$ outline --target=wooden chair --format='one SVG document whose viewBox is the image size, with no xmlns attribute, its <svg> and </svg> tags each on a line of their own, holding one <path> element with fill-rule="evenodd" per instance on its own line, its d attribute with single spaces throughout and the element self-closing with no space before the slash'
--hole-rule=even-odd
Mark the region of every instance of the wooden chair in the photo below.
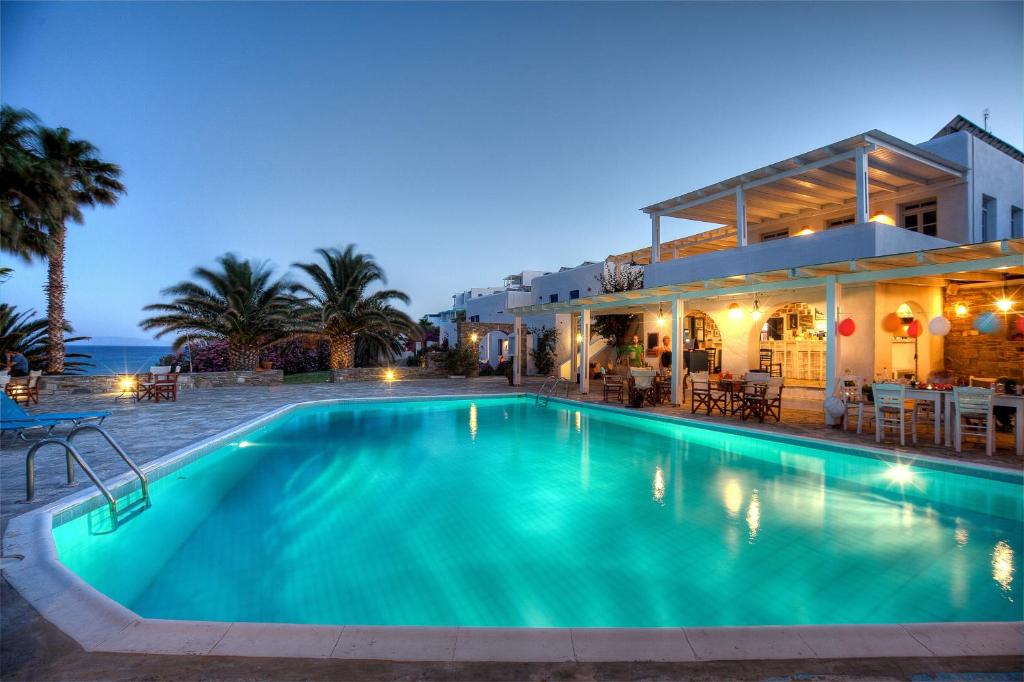
<svg viewBox="0 0 1024 682">
<path fill-rule="evenodd" d="M 7 394 L 16 402 L 23 402 L 26 404 L 39 404 L 39 380 L 42 374 L 42 370 L 31 370 L 27 377 L 19 377 L 11 379 L 7 385 L 6 390 Z"/>
<path fill-rule="evenodd" d="M 781 406 L 783 383 L 782 377 L 769 377 L 765 383 L 756 382 L 748 385 L 748 389 L 743 392 L 743 402 L 740 408 L 740 417 L 745 421 L 749 416 L 757 417 L 759 421 L 763 423 L 766 416 L 774 417 L 777 422 L 781 422 Z"/>
<path fill-rule="evenodd" d="M 176 401 L 177 391 L 178 372 L 172 371 L 179 368 L 168 366 L 152 366 L 149 373 L 140 374 L 137 379 L 135 389 L 135 397 L 136 401 L 148 399 L 158 402 L 162 399 Z"/>
<path fill-rule="evenodd" d="M 898 430 L 901 447 L 905 445 L 905 438 L 908 425 L 913 442 L 916 446 L 917 441 L 916 424 L 916 412 L 914 408 L 906 406 L 905 388 L 902 384 L 884 383 L 874 383 L 873 390 L 875 413 L 875 433 L 876 442 L 882 442 L 886 428 L 894 428 Z"/>
<path fill-rule="evenodd" d="M 700 407 L 704 407 L 709 416 L 714 409 L 725 415 L 727 408 L 728 394 L 720 389 L 717 385 L 711 382 L 709 373 L 705 372 L 691 373 L 691 413 L 695 413 Z"/>
<path fill-rule="evenodd" d="M 31 370 L 28 377 L 16 377 L 10 380 L 7 384 L 7 393 L 14 402 L 23 402 L 26 404 L 39 403 L 39 378 L 44 375 L 42 370 Z"/>
<path fill-rule="evenodd" d="M 710 373 L 714 373 L 718 371 L 717 356 L 717 348 L 708 348 L 706 350 L 708 358 L 708 370 Z"/>
<path fill-rule="evenodd" d="M 668 403 L 671 399 L 671 375 L 656 375 L 653 381 L 653 385 L 655 396 L 655 402 L 659 404 Z"/>
<path fill-rule="evenodd" d="M 609 374 L 605 373 L 603 380 L 603 401 L 608 402 L 610 396 L 614 396 L 616 402 L 622 403 L 624 396 L 624 383 L 622 375 Z"/>
<path fill-rule="evenodd" d="M 774 350 L 763 348 L 759 350 L 759 368 L 762 372 L 766 372 L 771 376 L 782 377 L 782 363 L 776 363 L 773 361 L 774 357 Z"/>
<path fill-rule="evenodd" d="M 965 434 L 984 438 L 986 455 L 993 456 L 995 440 L 993 406 L 994 393 L 991 389 L 978 387 L 965 387 L 955 386 L 954 391 L 955 416 L 954 429 L 954 441 L 956 452 L 962 452 L 962 439 Z"/>
<path fill-rule="evenodd" d="M 856 434 L 862 433 L 864 422 L 874 421 L 873 405 L 865 400 L 860 385 L 860 380 L 855 378 L 844 382 L 842 398 L 845 406 L 846 412 L 844 420 L 844 428 L 848 431 L 851 427 L 851 417 L 856 416 L 857 420 Z"/>
</svg>

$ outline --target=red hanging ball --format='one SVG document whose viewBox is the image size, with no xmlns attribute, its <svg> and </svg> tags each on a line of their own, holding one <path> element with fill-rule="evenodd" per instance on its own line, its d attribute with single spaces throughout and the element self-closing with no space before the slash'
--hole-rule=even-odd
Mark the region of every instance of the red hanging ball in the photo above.
<svg viewBox="0 0 1024 682">
<path fill-rule="evenodd" d="M 850 318 L 847 318 L 839 322 L 837 329 L 838 333 L 843 336 L 851 336 L 854 332 L 856 328 L 854 321 Z"/>
<path fill-rule="evenodd" d="M 1020 334 L 1024 334 L 1024 316 L 1021 316 L 1016 319 L 1015 324 L 1016 329 Z"/>
<path fill-rule="evenodd" d="M 919 337 L 923 332 L 923 326 L 918 320 L 914 320 L 907 325 L 907 335 L 913 338 Z"/>
</svg>

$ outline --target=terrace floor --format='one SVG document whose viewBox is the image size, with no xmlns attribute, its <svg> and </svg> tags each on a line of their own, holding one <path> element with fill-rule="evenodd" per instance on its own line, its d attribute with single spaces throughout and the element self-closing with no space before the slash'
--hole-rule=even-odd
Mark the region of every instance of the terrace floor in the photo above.
<svg viewBox="0 0 1024 682">
<path fill-rule="evenodd" d="M 3 637 L 0 643 L 0 679 L 248 679 L 273 677 L 295 679 L 761 679 L 772 676 L 790 680 L 797 672 L 811 679 L 908 679 L 917 674 L 933 680 L 941 673 L 1021 670 L 1022 659 L 928 659 L 873 661 L 817 661 L 719 664 L 507 665 L 398 664 L 230 658 L 89 654 L 43 619 L 4 582 L 0 581 Z M 81 395 L 44 399 L 29 412 L 105 409 L 114 413 L 104 424 L 140 465 L 290 403 L 337 398 L 495 394 L 537 390 L 541 381 L 529 378 L 521 389 L 512 389 L 503 377 L 463 380 L 431 380 L 398 382 L 388 387 L 376 382 L 305 384 L 268 387 L 246 386 L 182 391 L 176 403 L 115 403 L 110 395 Z M 72 493 L 64 484 L 64 461 L 58 450 L 42 451 L 37 460 L 37 496 L 32 504 L 24 504 L 24 456 L 30 444 L 7 437 L 0 448 L 0 532 L 12 517 Z M 750 428 L 874 446 L 873 436 L 824 428 L 820 412 L 784 409 L 783 424 L 747 422 L 742 424 Z M 124 466 L 93 434 L 82 434 L 81 451 L 102 480 L 124 473 Z M 979 448 L 965 449 L 963 460 L 1021 469 L 1021 461 L 1012 455 L 1004 433 L 999 455 L 989 459 Z M 677 408 L 664 406 L 645 410 L 697 419 L 741 424 L 739 419 L 690 414 L 688 406 Z M 956 458 L 951 450 L 932 446 L 929 432 L 922 429 L 919 447 L 904 451 Z M 591 403 L 602 402 L 599 383 L 591 395 L 581 397 L 570 391 L 569 397 Z M 79 475 L 75 491 L 91 485 L 84 475 Z"/>
</svg>

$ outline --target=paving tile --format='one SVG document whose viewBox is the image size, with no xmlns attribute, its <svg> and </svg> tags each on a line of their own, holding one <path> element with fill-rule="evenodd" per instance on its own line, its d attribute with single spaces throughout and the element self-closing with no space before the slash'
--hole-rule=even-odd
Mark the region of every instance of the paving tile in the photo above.
<svg viewBox="0 0 1024 682">
<path fill-rule="evenodd" d="M 936 656 L 950 657 L 955 656 L 1024 656 L 1024 624 L 1018 623 L 932 623 L 903 625 L 907 631 Z"/>
<path fill-rule="evenodd" d="M 454 657 L 454 662 L 471 661 L 508 662 L 566 662 L 574 660 L 571 634 L 569 629 L 554 629 L 459 628 Z"/>
<path fill-rule="evenodd" d="M 724 627 L 720 628 L 684 628 L 687 639 L 699 660 L 801 659 L 814 657 L 813 651 L 799 636 L 793 628 L 779 627 L 761 627 L 741 628 Z"/>
<path fill-rule="evenodd" d="M 325 658 L 331 655 L 343 631 L 342 627 L 263 623 L 233 623 L 210 653 L 216 655 L 304 658 Z"/>
<path fill-rule="evenodd" d="M 367 660 L 414 661 L 451 661 L 456 647 L 457 628 L 401 627 L 349 627 L 345 628 L 331 656 L 337 658 Z"/>
<path fill-rule="evenodd" d="M 899 625 L 858 625 L 847 626 L 800 627 L 798 631 L 799 636 L 810 648 L 818 658 L 865 658 L 888 657 L 931 657 L 931 652 Z"/>
<path fill-rule="evenodd" d="M 696 657 L 681 628 L 646 629 L 584 628 L 572 628 L 573 646 L 576 660 L 583 662 L 678 662 L 695 661 Z"/>
<path fill-rule="evenodd" d="M 103 644 L 103 650 L 133 653 L 187 654 L 209 654 L 212 650 L 225 635 L 232 623 L 178 621 L 148 619 L 134 623 Z"/>
</svg>

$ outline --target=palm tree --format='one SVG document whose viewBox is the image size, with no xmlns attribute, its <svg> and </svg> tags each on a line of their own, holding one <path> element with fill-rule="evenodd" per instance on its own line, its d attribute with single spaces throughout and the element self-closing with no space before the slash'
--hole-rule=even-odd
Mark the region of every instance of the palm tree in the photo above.
<svg viewBox="0 0 1024 682">
<path fill-rule="evenodd" d="M 307 274 L 312 281 L 311 285 L 297 284 L 292 287 L 293 292 L 301 296 L 300 318 L 307 324 L 309 331 L 321 334 L 328 339 L 331 369 L 352 368 L 357 358 L 364 364 L 372 364 L 382 357 L 391 358 L 401 351 L 401 336 L 418 336 L 418 327 L 407 315 L 392 306 L 392 301 L 409 302 L 409 298 L 404 292 L 392 289 L 382 289 L 372 293 L 367 292 L 372 285 L 387 283 L 384 272 L 369 254 L 356 254 L 354 245 L 348 245 L 343 252 L 335 248 L 316 250 L 323 263 L 298 263 L 292 264 Z"/>
<path fill-rule="evenodd" d="M 0 109 L 0 250 L 28 261 L 38 257 L 47 257 L 49 241 L 45 227 L 48 218 L 55 213 L 60 201 L 60 181 L 52 167 L 44 161 L 39 151 L 36 117 L 29 111 L 3 105 Z"/>
<path fill-rule="evenodd" d="M 41 369 L 47 365 L 47 339 L 48 321 L 44 318 L 37 318 L 34 310 L 28 310 L 19 313 L 16 306 L 0 303 L 0 357 L 7 351 L 16 351 L 24 355 L 33 369 Z M 66 357 L 72 359 L 66 363 L 66 371 L 73 373 L 90 364 L 77 360 L 91 357 L 86 354 L 70 353 Z M 90 337 L 63 337 L 65 343 L 87 340 Z M 64 332 L 73 334 L 73 329 L 69 323 L 65 323 Z"/>
<path fill-rule="evenodd" d="M 114 206 L 125 189 L 119 180 L 121 169 L 117 165 L 101 160 L 98 156 L 98 149 L 87 141 L 72 138 L 69 130 L 63 127 L 54 129 L 42 127 L 37 132 L 40 153 L 44 162 L 58 178 L 60 201 L 45 217 L 44 224 L 49 243 L 47 251 L 48 265 L 47 295 L 48 341 L 48 373 L 63 374 L 65 353 L 62 331 L 65 323 L 65 294 L 64 271 L 66 227 L 69 221 L 80 224 L 84 221 L 82 208 L 100 205 Z"/>
<path fill-rule="evenodd" d="M 218 258 L 220 270 L 198 267 L 192 273 L 197 282 L 185 281 L 163 290 L 162 295 L 173 297 L 171 302 L 148 305 L 144 309 L 161 313 L 141 321 L 140 326 L 146 330 L 159 330 L 157 338 L 170 333 L 179 334 L 172 344 L 176 352 L 191 339 L 206 340 L 222 339 L 228 342 L 229 369 L 234 370 L 256 370 L 261 349 L 294 334 L 294 298 L 288 294 L 289 283 L 283 279 L 273 279 L 273 269 L 265 263 L 242 260 L 230 253 Z"/>
</svg>

